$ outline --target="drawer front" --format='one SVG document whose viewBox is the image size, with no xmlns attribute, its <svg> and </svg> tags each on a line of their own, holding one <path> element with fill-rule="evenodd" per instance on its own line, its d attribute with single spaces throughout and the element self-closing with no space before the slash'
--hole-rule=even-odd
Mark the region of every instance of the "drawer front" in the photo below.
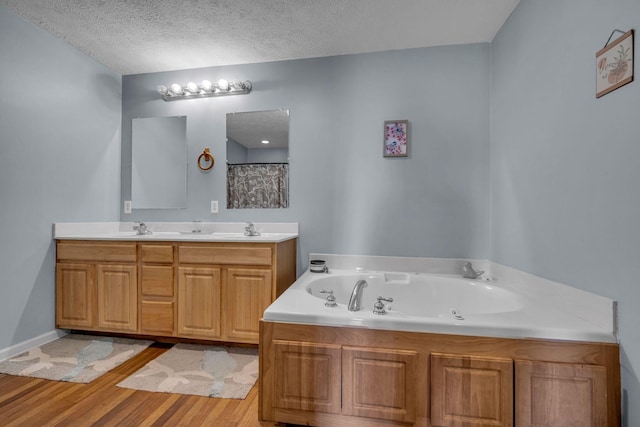
<svg viewBox="0 0 640 427">
<path fill-rule="evenodd" d="M 272 247 L 221 246 L 209 246 L 181 245 L 179 248 L 179 257 L 180 263 L 207 264 L 224 264 L 247 265 L 257 265 L 270 266 L 272 263 Z"/>
<path fill-rule="evenodd" d="M 142 301 L 140 306 L 141 310 L 141 332 L 146 334 L 169 335 L 169 336 L 174 335 L 175 330 L 174 323 L 174 303 L 170 301 Z"/>
<path fill-rule="evenodd" d="M 120 242 L 116 243 L 108 242 L 73 242 L 59 241 L 57 244 L 57 260 L 110 262 L 111 261 L 120 262 L 136 262 L 137 258 L 136 253 L 136 242 Z"/>
<path fill-rule="evenodd" d="M 174 270 L 173 266 L 155 265 L 144 265 L 141 269 L 141 292 L 143 296 L 156 297 L 168 297 L 170 298 L 174 296 Z"/>
<path fill-rule="evenodd" d="M 142 263 L 173 263 L 173 245 L 169 244 L 140 244 L 141 251 L 140 252 Z"/>
</svg>

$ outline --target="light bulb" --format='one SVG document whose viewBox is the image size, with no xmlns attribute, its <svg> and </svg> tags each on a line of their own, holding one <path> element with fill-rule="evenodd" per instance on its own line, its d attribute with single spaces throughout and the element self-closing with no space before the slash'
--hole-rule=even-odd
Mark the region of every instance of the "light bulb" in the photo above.
<svg viewBox="0 0 640 427">
<path fill-rule="evenodd" d="M 175 83 L 171 85 L 171 91 L 176 95 L 180 95 L 184 94 L 182 87 L 179 84 Z"/>
<path fill-rule="evenodd" d="M 186 88 L 190 93 L 194 94 L 198 92 L 199 90 L 198 85 L 194 82 L 189 82 L 186 87 Z"/>
<path fill-rule="evenodd" d="M 168 91 L 168 88 L 164 85 L 158 85 L 157 88 L 157 92 L 162 95 L 166 95 Z"/>
<path fill-rule="evenodd" d="M 229 85 L 228 81 L 224 79 L 220 79 L 218 82 L 218 86 L 220 89 L 221 90 L 226 91 L 229 89 Z"/>
<path fill-rule="evenodd" d="M 261 143 L 264 144 L 268 144 L 271 142 L 268 140 L 262 140 Z"/>
<path fill-rule="evenodd" d="M 201 82 L 201 86 L 205 91 L 209 92 L 211 91 L 213 86 L 211 82 L 208 80 L 204 80 Z"/>
</svg>

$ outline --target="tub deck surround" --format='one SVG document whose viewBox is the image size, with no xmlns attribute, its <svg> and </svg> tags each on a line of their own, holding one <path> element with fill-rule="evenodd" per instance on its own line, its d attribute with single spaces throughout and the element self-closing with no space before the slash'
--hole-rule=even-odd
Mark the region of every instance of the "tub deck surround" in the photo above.
<svg viewBox="0 0 640 427">
<path fill-rule="evenodd" d="M 461 278 L 462 260 L 380 257 L 363 257 L 311 254 L 309 260 L 325 260 L 330 273 L 306 272 L 266 310 L 260 325 L 260 420 L 315 426 L 333 425 L 366 427 L 431 426 L 504 427 L 539 425 L 562 427 L 573 425 L 596 427 L 615 427 L 621 424 L 620 354 L 614 327 L 614 301 L 484 261 L 473 261 L 474 269 L 486 271 L 487 280 Z M 351 312 L 346 309 L 356 281 L 366 279 L 361 311 Z M 386 315 L 374 314 L 372 308 L 378 297 L 393 297 Z M 332 291 L 337 307 L 325 307 L 328 289 Z"/>
<path fill-rule="evenodd" d="M 264 321 L 435 333 L 506 338 L 526 338 L 613 343 L 617 342 L 614 318 L 615 314 L 615 301 L 484 261 L 473 261 L 474 267 L 488 272 L 483 276 L 491 279 L 463 279 L 459 272 L 464 260 L 419 258 L 371 257 L 310 254 L 310 259 L 324 259 L 329 267 L 329 274 L 306 272 L 264 312 Z M 364 308 L 357 312 L 348 312 L 345 300 L 338 295 L 350 292 L 357 280 L 369 278 L 373 285 L 364 289 Z M 446 291 L 448 285 L 455 286 L 460 299 L 456 304 L 454 295 L 449 296 L 444 306 L 438 307 L 437 302 L 427 300 L 432 294 L 426 294 L 421 298 L 419 285 L 429 283 Z M 372 312 L 373 304 L 378 296 L 395 298 L 387 315 L 377 315 Z M 326 307 L 322 299 L 327 294 L 318 294 L 319 289 L 333 290 L 338 299 L 338 307 Z M 492 300 L 505 306 L 489 309 L 479 306 Z M 457 308 L 464 319 L 457 319 L 450 311 Z M 473 299 L 477 299 L 478 307 L 474 307 Z M 388 275 L 389 271 L 403 274 Z M 331 278 L 336 280 L 333 286 Z"/>
<path fill-rule="evenodd" d="M 262 234 L 255 236 L 244 236 L 246 222 L 198 222 L 197 226 L 200 232 L 193 234 L 194 222 L 145 222 L 153 234 L 139 235 L 132 229 L 136 222 L 90 222 L 86 223 L 53 223 L 53 240 L 97 240 L 130 241 L 173 241 L 180 242 L 184 241 L 213 242 L 267 242 L 276 243 L 298 238 L 298 223 L 254 223 L 255 229 Z"/>
</svg>

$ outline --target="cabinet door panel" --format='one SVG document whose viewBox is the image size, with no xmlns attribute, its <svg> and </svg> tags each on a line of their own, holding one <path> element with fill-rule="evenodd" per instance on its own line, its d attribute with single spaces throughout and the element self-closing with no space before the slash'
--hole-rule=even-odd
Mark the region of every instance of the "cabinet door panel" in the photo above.
<svg viewBox="0 0 640 427">
<path fill-rule="evenodd" d="M 340 345 L 305 343 L 279 340 L 273 342 L 274 356 L 274 406 L 278 408 L 340 414 L 341 379 L 341 372 Z"/>
<path fill-rule="evenodd" d="M 189 337 L 209 339 L 214 338 L 220 338 L 221 327 L 220 329 L 221 283 L 220 268 L 192 267 L 180 267 L 178 285 L 178 334 Z"/>
<path fill-rule="evenodd" d="M 91 264 L 76 264 L 58 263 L 56 269 L 56 325 L 61 328 L 68 327 L 91 327 L 93 324 L 93 301 L 94 287 L 93 270 Z"/>
<path fill-rule="evenodd" d="M 606 371 L 606 367 L 589 365 L 537 362 L 518 360 L 514 363 L 516 367 L 516 382 L 515 391 L 518 398 L 516 409 L 516 426 L 521 427 L 586 427 L 607 426 Z"/>
<path fill-rule="evenodd" d="M 272 276 L 271 270 L 261 269 L 227 268 L 225 319 L 227 338 L 241 340 L 247 342 L 258 343 L 259 333 L 259 322 L 265 310 L 271 302 Z"/>
<path fill-rule="evenodd" d="M 96 268 L 97 282 L 97 325 L 100 329 L 137 332 L 137 267 L 133 265 L 118 265 L 98 264 Z"/>
<path fill-rule="evenodd" d="M 369 349 L 354 347 L 343 347 L 342 356 L 343 382 L 342 413 L 346 415 L 383 419 L 401 422 L 414 422 L 416 417 L 416 403 L 417 353 L 413 351 L 386 349 Z"/>
<path fill-rule="evenodd" d="M 431 357 L 431 422 L 434 427 L 496 427 L 513 425 L 513 361 L 509 359 L 440 354 L 434 353 Z"/>
</svg>

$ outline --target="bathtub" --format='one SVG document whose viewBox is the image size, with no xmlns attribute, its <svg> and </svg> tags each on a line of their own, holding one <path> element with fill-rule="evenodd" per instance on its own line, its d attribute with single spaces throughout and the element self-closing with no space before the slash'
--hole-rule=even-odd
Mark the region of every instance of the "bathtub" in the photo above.
<svg viewBox="0 0 640 427">
<path fill-rule="evenodd" d="M 447 268 L 433 268 L 433 261 L 426 266 L 412 258 L 409 263 L 383 257 L 358 258 L 358 262 L 350 263 L 341 258 L 324 255 L 328 259 L 329 273 L 315 273 L 308 270 L 264 312 L 263 321 L 318 325 L 354 327 L 387 330 L 508 338 L 530 338 L 613 343 L 617 342 L 614 318 L 615 303 L 604 298 L 562 285 L 529 279 L 530 283 L 518 277 L 508 281 L 485 274 L 482 279 L 466 279 L 454 272 L 461 262 L 443 261 Z M 360 280 L 366 280 L 367 286 L 362 293 L 361 310 L 354 312 L 346 310 L 353 287 Z M 386 314 L 374 314 L 372 309 L 378 297 L 392 298 L 394 302 L 384 302 Z M 334 308 L 325 305 L 328 294 L 320 291 L 332 291 L 337 304 Z M 407 267 L 414 271 L 397 271 Z M 376 264 L 385 269 L 376 270 Z"/>
</svg>

